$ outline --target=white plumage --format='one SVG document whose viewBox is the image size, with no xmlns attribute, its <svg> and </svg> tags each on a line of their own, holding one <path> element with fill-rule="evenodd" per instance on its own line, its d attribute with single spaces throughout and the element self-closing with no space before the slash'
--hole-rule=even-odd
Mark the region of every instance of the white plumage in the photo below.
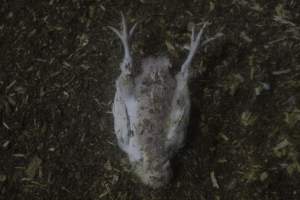
<svg viewBox="0 0 300 200">
<path fill-rule="evenodd" d="M 127 154 L 132 165 L 136 173 L 144 183 L 154 188 L 162 186 L 169 182 L 172 175 L 170 160 L 179 149 L 183 146 L 189 119 L 190 107 L 190 96 L 188 87 L 189 67 L 199 45 L 205 24 L 196 37 L 193 29 L 191 40 L 191 49 L 188 57 L 175 77 L 172 76 L 169 71 L 171 64 L 168 58 L 163 56 L 159 57 L 150 57 L 142 60 L 141 70 L 141 74 L 133 74 L 132 58 L 131 57 L 128 43 L 136 25 L 128 32 L 123 14 L 122 15 L 122 22 L 123 30 L 119 31 L 112 27 L 110 27 L 120 38 L 124 46 L 125 56 L 120 66 L 122 71 L 116 82 L 116 92 L 113 105 L 114 127 L 119 147 Z M 206 41 L 210 41 L 215 38 L 211 38 Z M 203 44 L 208 42 L 204 41 Z"/>
</svg>

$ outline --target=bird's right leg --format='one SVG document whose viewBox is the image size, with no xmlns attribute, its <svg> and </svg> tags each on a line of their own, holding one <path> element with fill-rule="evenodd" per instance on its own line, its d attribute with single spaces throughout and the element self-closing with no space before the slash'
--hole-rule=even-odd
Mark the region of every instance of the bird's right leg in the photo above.
<svg viewBox="0 0 300 200">
<path fill-rule="evenodd" d="M 122 23 L 122 30 L 120 30 L 120 31 L 113 27 L 109 26 L 109 27 L 120 39 L 123 45 L 124 51 L 124 56 L 123 60 L 120 65 L 122 75 L 131 75 L 133 70 L 132 67 L 132 58 L 130 52 L 130 40 L 137 25 L 137 23 L 136 23 L 131 27 L 129 31 L 128 31 L 125 18 L 123 13 L 121 13 Z"/>
</svg>

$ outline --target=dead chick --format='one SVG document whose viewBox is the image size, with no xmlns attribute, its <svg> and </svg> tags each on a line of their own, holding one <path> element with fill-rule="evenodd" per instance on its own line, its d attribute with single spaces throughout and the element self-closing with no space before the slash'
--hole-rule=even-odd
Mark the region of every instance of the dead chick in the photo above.
<svg viewBox="0 0 300 200">
<path fill-rule="evenodd" d="M 141 72 L 137 74 L 134 73 L 134 68 L 130 51 L 129 42 L 136 27 L 136 23 L 129 31 L 123 14 L 122 15 L 122 31 L 109 27 L 120 39 L 123 45 L 125 54 L 123 60 L 120 65 L 121 73 L 116 82 L 116 92 L 113 105 L 114 128 L 119 147 L 128 155 L 131 164 L 135 172 L 142 181 L 153 188 L 158 188 L 168 183 L 172 176 L 172 172 L 170 160 L 179 149 L 183 147 L 186 133 L 186 129 L 189 121 L 190 105 L 190 97 L 188 85 L 189 77 L 189 68 L 198 48 L 220 36 L 220 34 L 203 41 L 202 36 L 207 23 L 205 23 L 200 32 L 196 34 L 194 28 L 192 30 L 189 55 L 174 78 L 169 71 L 171 64 L 170 60 L 166 56 L 153 57 L 149 57 L 142 60 L 141 68 Z"/>
</svg>

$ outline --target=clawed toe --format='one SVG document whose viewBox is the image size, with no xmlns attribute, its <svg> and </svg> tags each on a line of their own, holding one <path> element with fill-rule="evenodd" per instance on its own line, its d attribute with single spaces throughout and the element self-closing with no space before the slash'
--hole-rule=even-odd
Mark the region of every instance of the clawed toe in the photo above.
<svg viewBox="0 0 300 200">
<path fill-rule="evenodd" d="M 208 23 L 209 22 L 205 22 L 204 24 L 198 33 L 196 37 L 195 34 L 195 26 L 192 27 L 191 42 L 191 48 L 193 47 L 197 47 L 199 44 L 203 34 L 205 28 L 207 27 Z"/>
<path fill-rule="evenodd" d="M 129 31 L 128 32 L 127 25 L 124 14 L 123 13 L 122 11 L 121 13 L 121 20 L 122 22 L 121 29 L 120 31 L 115 28 L 111 26 L 108 26 L 108 28 L 112 30 L 122 41 L 123 42 L 128 43 L 128 41 L 132 36 L 134 32 L 135 28 L 136 28 L 138 23 L 137 22 L 131 27 Z"/>
</svg>

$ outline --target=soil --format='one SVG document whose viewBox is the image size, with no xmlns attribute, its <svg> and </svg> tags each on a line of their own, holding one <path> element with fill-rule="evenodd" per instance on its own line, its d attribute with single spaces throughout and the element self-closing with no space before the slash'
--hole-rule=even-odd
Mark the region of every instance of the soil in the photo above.
<svg viewBox="0 0 300 200">
<path fill-rule="evenodd" d="M 300 3 L 296 1 L 236 0 L 222 1 L 139 0 L 131 1 L 101 0 L 35 1 L 1 0 L 0 7 L 0 199 L 6 200 L 15 199 L 94 199 L 133 200 L 137 199 L 154 200 L 180 199 L 191 200 L 295 200 L 300 199 L 300 44 Z M 131 171 L 126 155 L 118 148 L 114 134 L 111 110 L 115 89 L 114 82 L 120 73 L 119 64 L 123 55 L 121 42 L 106 26 L 120 27 L 120 11 L 124 12 L 130 24 L 140 21 L 131 44 L 137 68 L 140 59 L 147 56 L 164 54 L 169 56 L 176 72 L 188 53 L 183 46 L 189 42 L 190 28 L 193 24 L 200 25 L 206 21 L 211 22 L 205 33 L 206 37 L 223 32 L 223 37 L 210 43 L 199 51 L 194 60 L 190 86 L 192 102 L 192 110 L 186 145 L 172 161 L 175 177 L 167 187 L 156 190 L 143 186 Z"/>
</svg>

